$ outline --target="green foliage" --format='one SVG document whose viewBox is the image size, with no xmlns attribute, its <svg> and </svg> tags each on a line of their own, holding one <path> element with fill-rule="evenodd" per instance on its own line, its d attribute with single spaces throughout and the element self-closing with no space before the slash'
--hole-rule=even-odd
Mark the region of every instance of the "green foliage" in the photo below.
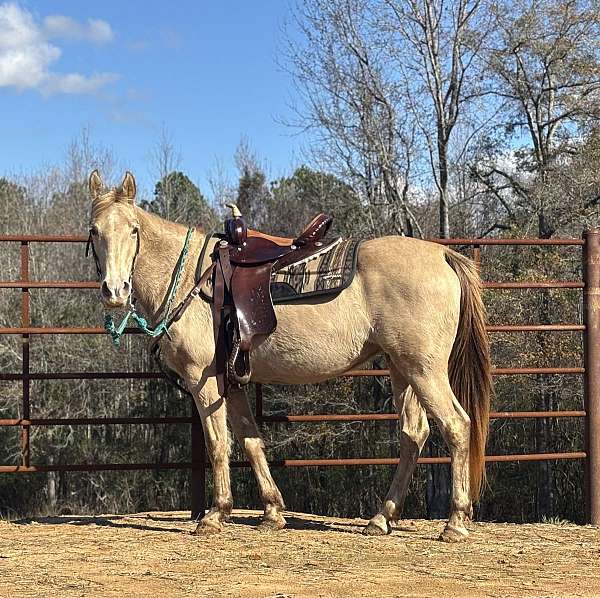
<svg viewBox="0 0 600 598">
<path fill-rule="evenodd" d="M 0 230 L 6 231 L 6 233 L 17 233 L 20 224 L 22 220 L 23 208 L 27 205 L 26 196 L 26 189 L 5 178 L 0 177 Z"/>
<path fill-rule="evenodd" d="M 236 203 L 241 212 L 248 222 L 256 223 L 260 220 L 270 199 L 269 190 L 266 184 L 266 176 L 261 170 L 244 166 L 240 176 L 237 193 Z"/>
<path fill-rule="evenodd" d="M 282 177 L 267 186 L 265 173 L 257 168 L 244 167 L 239 180 L 236 202 L 250 227 L 268 230 L 274 234 L 288 236 L 296 234 L 319 212 L 331 213 L 335 217 L 334 226 L 334 233 L 346 236 L 366 234 L 367 226 L 366 212 L 357 194 L 352 187 L 334 175 L 302 166 L 289 177 Z"/>
<path fill-rule="evenodd" d="M 206 231 L 213 231 L 218 219 L 215 212 L 197 186 L 182 172 L 175 171 L 170 173 L 157 182 L 154 191 L 154 199 L 148 202 L 144 202 L 143 206 L 150 211 L 156 213 L 169 220 L 199 227 Z"/>
<path fill-rule="evenodd" d="M 335 218 L 334 224 L 336 233 L 346 236 L 364 234 L 367 228 L 366 211 L 355 191 L 346 183 L 334 175 L 310 169 L 305 165 L 296 170 L 292 176 L 282 178 L 272 184 L 272 193 L 269 205 L 269 225 L 283 234 L 294 234 L 318 212 L 332 213 Z M 284 226 L 288 230 L 281 230 Z M 298 229 L 293 231 L 294 226 Z"/>
</svg>

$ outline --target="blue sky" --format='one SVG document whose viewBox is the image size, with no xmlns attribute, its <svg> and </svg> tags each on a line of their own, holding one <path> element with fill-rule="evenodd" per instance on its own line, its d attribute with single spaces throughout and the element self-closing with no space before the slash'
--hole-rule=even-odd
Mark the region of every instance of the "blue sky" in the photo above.
<svg viewBox="0 0 600 598">
<path fill-rule="evenodd" d="M 76 1 L 36 1 L 0 2 L 0 176 L 33 171 L 62 160 L 69 142 L 88 126 L 93 142 L 112 148 L 119 162 L 132 170 L 146 189 L 151 188 L 149 154 L 166 128 L 181 156 L 181 168 L 207 192 L 207 172 L 219 159 L 233 177 L 233 155 L 241 137 L 246 136 L 255 150 L 270 164 L 272 177 L 288 172 L 298 162 L 302 139 L 278 120 L 290 117 L 291 79 L 277 64 L 277 55 L 283 43 L 281 29 L 291 9 L 288 0 L 159 2 L 155 0 L 105 1 L 96 3 Z"/>
</svg>

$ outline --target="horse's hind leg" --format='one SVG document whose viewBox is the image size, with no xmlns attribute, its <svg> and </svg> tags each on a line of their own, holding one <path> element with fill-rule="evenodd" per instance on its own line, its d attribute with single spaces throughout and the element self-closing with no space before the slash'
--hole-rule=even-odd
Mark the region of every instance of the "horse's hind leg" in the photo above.
<svg viewBox="0 0 600 598">
<path fill-rule="evenodd" d="M 469 449 L 470 445 L 470 418 L 457 400 L 450 386 L 446 365 L 440 365 L 427 373 L 411 378 L 410 382 L 419 400 L 438 425 L 451 454 L 452 488 L 451 508 L 449 520 L 440 537 L 442 541 L 457 542 L 466 539 L 468 532 L 465 525 L 472 515 L 472 505 L 470 495 Z"/>
<path fill-rule="evenodd" d="M 383 535 L 391 532 L 390 521 L 395 521 L 400 518 L 404 502 L 417 459 L 429 434 L 429 427 L 425 411 L 394 365 L 390 362 L 390 370 L 395 404 L 400 420 L 400 460 L 389 490 L 379 512 L 370 520 L 363 533 L 369 535 Z"/>
<path fill-rule="evenodd" d="M 264 513 L 261 528 L 266 529 L 281 529 L 285 526 L 286 522 L 281 512 L 285 507 L 281 494 L 271 475 L 264 451 L 264 444 L 249 406 L 245 390 L 230 390 L 229 396 L 227 400 L 229 421 L 233 431 L 244 450 L 254 472 L 259 488 L 260 495 L 264 505 Z"/>
<path fill-rule="evenodd" d="M 203 385 L 199 385 L 194 395 L 202 423 L 207 451 L 211 460 L 213 472 L 213 506 L 200 522 L 195 530 L 195 534 L 207 534 L 221 531 L 223 522 L 229 518 L 233 504 L 230 481 L 229 458 L 230 452 L 225 403 L 219 395 L 215 378 L 209 378 Z"/>
</svg>

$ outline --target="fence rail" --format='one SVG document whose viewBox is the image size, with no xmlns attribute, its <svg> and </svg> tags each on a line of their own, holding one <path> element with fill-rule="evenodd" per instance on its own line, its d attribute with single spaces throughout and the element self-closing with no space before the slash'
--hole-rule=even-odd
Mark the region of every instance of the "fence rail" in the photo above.
<svg viewBox="0 0 600 598">
<path fill-rule="evenodd" d="M 0 426 L 19 427 L 21 434 L 21 463 L 13 465 L 0 465 L 0 473 L 30 473 L 60 471 L 120 471 L 164 469 L 191 470 L 191 510 L 194 517 L 204 510 L 206 501 L 205 487 L 207 463 L 200 420 L 194 405 L 191 417 L 131 417 L 39 418 L 31 417 L 30 400 L 32 380 L 162 379 L 163 375 L 156 372 L 31 372 L 29 355 L 30 337 L 35 335 L 104 334 L 104 329 L 99 327 L 37 327 L 30 324 L 30 289 L 98 289 L 99 283 L 92 281 L 35 281 L 29 277 L 30 243 L 86 243 L 87 236 L 11 235 L 0 237 L 0 243 L 20 243 L 20 280 L 0 281 L 0 288 L 22 290 L 20 327 L 0 328 L 0 335 L 21 335 L 22 367 L 20 372 L 0 372 L 0 381 L 22 381 L 21 418 L 0 419 Z M 530 454 L 487 455 L 486 462 L 514 462 L 556 460 L 586 460 L 586 520 L 600 524 L 600 433 L 592 434 L 592 430 L 600 430 L 600 229 L 585 232 L 582 239 L 460 239 L 432 240 L 445 245 L 472 247 L 474 260 L 481 265 L 481 246 L 570 246 L 582 248 L 583 280 L 567 281 L 484 281 L 483 288 L 498 290 L 539 289 L 568 289 L 583 290 L 584 324 L 566 323 L 486 326 L 489 333 L 582 332 L 584 343 L 584 367 L 545 367 L 493 368 L 493 376 L 554 375 L 582 375 L 584 379 L 584 409 L 567 411 L 492 412 L 493 419 L 542 418 L 583 418 L 585 423 L 585 446 L 583 451 Z M 37 426 L 118 425 L 133 425 L 148 424 L 189 424 L 192 461 L 177 463 L 137 463 L 32 465 L 30 451 L 30 427 Z M 256 384 L 256 418 L 260 424 L 330 422 L 372 422 L 397 420 L 399 415 L 391 413 L 308 415 L 269 415 L 264 413 L 262 387 Z M 287 459 L 271 461 L 273 467 L 396 465 L 398 458 L 347 458 L 343 459 Z M 363 370 L 347 371 L 344 376 L 360 377 L 389 376 L 389 370 Z M 449 457 L 422 457 L 417 462 L 421 464 L 450 463 Z M 247 461 L 232 462 L 232 467 L 248 467 Z M 138 333 L 138 329 L 128 329 L 128 333 Z"/>
</svg>

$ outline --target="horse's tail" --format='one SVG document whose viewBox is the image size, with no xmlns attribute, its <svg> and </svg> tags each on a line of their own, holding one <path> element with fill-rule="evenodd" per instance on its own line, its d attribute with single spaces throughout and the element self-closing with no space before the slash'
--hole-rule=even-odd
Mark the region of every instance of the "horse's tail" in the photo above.
<svg viewBox="0 0 600 598">
<path fill-rule="evenodd" d="M 475 265 L 471 260 L 448 248 L 445 255 L 447 262 L 457 275 L 461 286 L 460 315 L 457 333 L 449 360 L 449 377 L 452 390 L 471 420 L 470 433 L 470 494 L 473 502 L 478 500 L 485 482 L 485 449 L 489 424 L 490 403 L 492 391 L 491 366 L 488 337 L 485 326 L 486 322 L 486 312 L 482 299 L 480 276 Z"/>
</svg>

